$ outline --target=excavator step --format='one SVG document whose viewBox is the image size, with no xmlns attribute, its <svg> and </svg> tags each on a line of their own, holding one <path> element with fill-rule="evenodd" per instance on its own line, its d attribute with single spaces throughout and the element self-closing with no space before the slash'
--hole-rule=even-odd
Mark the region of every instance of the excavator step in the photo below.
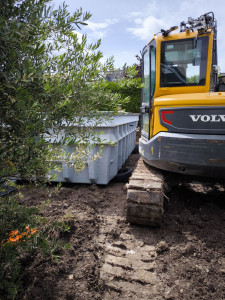
<svg viewBox="0 0 225 300">
<path fill-rule="evenodd" d="M 144 162 L 142 158 L 139 158 L 137 165 L 131 176 L 128 184 L 127 185 L 127 221 L 132 224 L 146 225 L 152 227 L 157 227 L 161 225 L 163 212 L 164 194 L 164 178 L 162 172 L 148 165 Z"/>
</svg>

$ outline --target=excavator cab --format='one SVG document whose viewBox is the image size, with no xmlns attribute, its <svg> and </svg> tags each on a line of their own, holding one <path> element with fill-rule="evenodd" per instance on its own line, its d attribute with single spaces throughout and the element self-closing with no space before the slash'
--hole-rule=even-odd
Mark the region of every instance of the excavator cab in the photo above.
<svg viewBox="0 0 225 300">
<path fill-rule="evenodd" d="M 139 151 L 145 162 L 157 168 L 180 173 L 205 176 L 225 177 L 225 93 L 219 90 L 219 86 L 217 62 L 217 30 L 214 14 L 210 12 L 195 19 L 189 18 L 187 23 L 181 22 L 179 34 L 173 32 L 178 27 L 173 27 L 169 30 L 161 30 L 161 34 L 155 35 L 151 41 L 144 48 L 142 52 L 142 80 L 144 84 L 142 91 L 141 122 L 141 138 L 139 142 Z"/>
</svg>

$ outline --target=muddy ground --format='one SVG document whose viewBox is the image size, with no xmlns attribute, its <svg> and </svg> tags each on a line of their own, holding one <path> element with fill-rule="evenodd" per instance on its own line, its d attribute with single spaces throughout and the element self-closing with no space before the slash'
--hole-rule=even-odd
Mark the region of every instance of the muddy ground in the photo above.
<svg viewBox="0 0 225 300">
<path fill-rule="evenodd" d="M 43 211 L 43 215 L 52 220 L 59 220 L 66 216 L 73 220 L 70 232 L 62 237 L 71 244 L 71 249 L 62 255 L 58 263 L 51 259 L 38 256 L 30 258 L 23 266 L 24 293 L 20 295 L 20 299 L 80 299 L 131 299 L 135 300 L 146 299 L 184 299 L 188 300 L 192 299 L 219 300 L 225 299 L 225 197 L 224 186 L 215 184 L 211 185 L 180 181 L 180 177 L 175 178 L 170 174 L 166 174 L 169 187 L 165 200 L 165 210 L 162 227 L 157 229 L 137 226 L 132 226 L 126 222 L 126 183 L 110 182 L 108 186 L 84 185 L 79 184 L 63 185 L 58 191 L 55 186 L 35 189 L 28 187 L 23 188 L 24 197 L 20 202 L 27 205 L 37 205 L 50 198 L 50 202 Z M 139 154 L 132 154 L 125 165 L 134 167 L 139 158 Z"/>
</svg>

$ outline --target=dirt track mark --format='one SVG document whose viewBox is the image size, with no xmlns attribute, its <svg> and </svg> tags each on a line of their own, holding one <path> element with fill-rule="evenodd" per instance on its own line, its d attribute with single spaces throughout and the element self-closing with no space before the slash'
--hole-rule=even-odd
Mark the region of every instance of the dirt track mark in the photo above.
<svg viewBox="0 0 225 300">
<path fill-rule="evenodd" d="M 100 230 L 99 242 L 101 243 L 104 250 L 104 262 L 99 275 L 106 285 L 106 290 L 103 296 L 103 299 L 119 299 L 117 298 L 126 299 L 164 299 L 159 295 L 159 291 L 157 286 L 158 282 L 156 271 L 156 264 L 155 260 L 157 256 L 155 244 L 149 245 L 138 239 L 131 233 L 130 234 L 126 225 L 123 231 L 118 236 L 117 240 L 110 241 L 108 228 L 111 228 L 113 233 L 115 231 L 118 222 L 125 222 L 125 218 L 108 216 L 103 216 L 104 221 L 103 224 L 108 226 L 102 226 Z"/>
</svg>

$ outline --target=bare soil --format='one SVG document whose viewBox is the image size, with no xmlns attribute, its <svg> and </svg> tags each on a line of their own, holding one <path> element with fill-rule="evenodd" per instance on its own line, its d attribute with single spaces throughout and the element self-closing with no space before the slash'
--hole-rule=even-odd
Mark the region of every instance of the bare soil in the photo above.
<svg viewBox="0 0 225 300">
<path fill-rule="evenodd" d="M 62 236 L 62 240 L 71 244 L 71 249 L 63 254 L 58 262 L 51 259 L 40 256 L 31 257 L 23 263 L 23 273 L 24 291 L 18 299 L 80 299 L 131 299 L 135 300 L 150 299 L 191 300 L 189 299 L 220 300 L 225 299 L 225 191 L 223 184 L 216 184 L 200 183 L 192 180 L 184 181 L 172 174 L 165 174 L 169 187 L 165 200 L 165 210 L 162 228 L 150 228 L 131 225 L 126 222 L 126 184 L 112 181 L 107 186 L 85 185 L 78 184 L 64 185 L 58 190 L 53 186 L 38 188 L 25 187 L 22 191 L 25 197 L 20 200 L 25 205 L 38 205 L 49 198 L 50 202 L 43 211 L 43 215 L 50 220 L 59 220 L 69 215 L 72 220 L 70 232 Z M 134 168 L 139 158 L 139 154 L 132 154 L 125 164 Z"/>
</svg>

